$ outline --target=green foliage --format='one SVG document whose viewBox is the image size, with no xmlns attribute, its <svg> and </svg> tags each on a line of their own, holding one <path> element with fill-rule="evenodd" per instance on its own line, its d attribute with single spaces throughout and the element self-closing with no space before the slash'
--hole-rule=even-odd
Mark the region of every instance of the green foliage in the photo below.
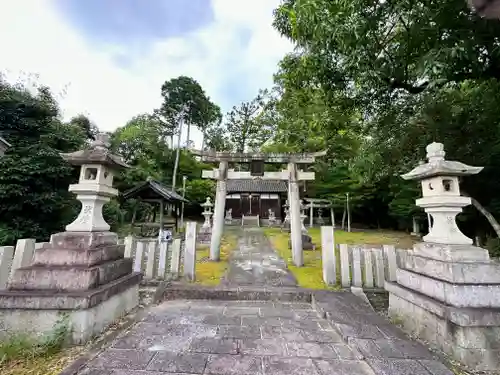
<svg viewBox="0 0 500 375">
<path fill-rule="evenodd" d="M 266 92 L 260 92 L 257 97 L 250 101 L 241 103 L 239 107 L 235 106 L 227 115 L 226 124 L 226 128 L 229 135 L 229 140 L 234 147 L 234 151 L 239 152 L 247 152 L 250 150 L 258 150 L 268 141 L 272 131 L 270 124 L 262 121 L 259 116 L 265 104 L 265 98 Z"/>
<path fill-rule="evenodd" d="M 0 160 L 0 244 L 12 244 L 14 238 L 34 238 L 38 240 L 45 240 L 53 233 L 62 229 L 67 220 L 73 213 L 71 207 L 72 197 L 67 190 L 69 185 L 74 179 L 73 169 L 59 156 L 59 151 L 68 151 L 74 146 L 83 144 L 83 138 L 78 138 L 83 133 L 74 131 L 74 127 L 59 122 L 57 106 L 47 90 L 42 88 L 36 96 L 23 89 L 0 82 L 0 131 L 12 146 Z"/>
<path fill-rule="evenodd" d="M 268 118 L 273 118 L 278 128 L 272 141 L 298 151 L 314 151 L 321 147 L 327 150 L 327 156 L 315 166 L 317 180 L 308 186 L 308 194 L 331 199 L 340 211 L 344 206 L 346 192 L 352 197 L 353 218 L 363 224 L 411 229 L 412 216 L 423 217 L 423 212 L 415 206 L 415 199 L 421 195 L 418 183 L 402 181 L 400 175 L 409 171 L 425 158 L 425 146 L 433 141 L 444 142 L 447 158 L 486 167 L 480 175 L 462 181 L 461 187 L 464 192 L 478 199 L 493 216 L 500 217 L 500 204 L 495 186 L 499 185 L 500 135 L 498 107 L 500 103 L 500 54 L 500 21 L 482 19 L 472 12 L 462 0 L 439 2 L 428 0 L 417 3 L 407 0 L 386 2 L 323 0 L 284 0 L 275 12 L 274 27 L 297 45 L 296 50 L 281 60 L 275 78 L 275 97 Z M 477 211 L 468 208 L 460 217 L 461 225 L 469 235 L 491 233 L 491 229 Z"/>
<path fill-rule="evenodd" d="M 208 196 L 214 201 L 215 193 L 215 184 L 212 180 L 202 179 L 196 179 L 194 180 L 188 180 L 186 184 L 186 199 L 187 199 L 194 204 L 200 204 L 204 202 Z"/>
<path fill-rule="evenodd" d="M 169 121 L 178 121 L 181 117 L 185 123 L 201 126 L 211 122 L 217 110 L 211 105 L 202 88 L 198 82 L 191 77 L 181 76 L 165 82 L 162 86 L 161 91 L 164 101 L 161 108 L 161 112 Z"/>
<path fill-rule="evenodd" d="M 500 258 L 500 238 L 493 238 L 489 237 L 487 241 L 485 246 L 488 250 L 491 258 Z"/>
</svg>

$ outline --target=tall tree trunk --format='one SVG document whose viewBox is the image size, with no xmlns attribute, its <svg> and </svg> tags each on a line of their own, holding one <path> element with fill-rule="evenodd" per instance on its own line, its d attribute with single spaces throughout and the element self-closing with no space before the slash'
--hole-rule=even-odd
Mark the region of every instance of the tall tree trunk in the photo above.
<svg viewBox="0 0 500 375">
<path fill-rule="evenodd" d="M 178 141 L 177 143 L 176 156 L 174 166 L 172 181 L 172 191 L 176 192 L 175 191 L 176 185 L 176 181 L 178 166 L 179 165 L 180 153 L 181 139 L 183 122 L 181 118 L 181 121 L 179 127 Z"/>
<path fill-rule="evenodd" d="M 187 125 L 187 129 L 186 142 L 185 147 L 187 150 L 188 144 L 189 146 L 190 136 L 190 123 L 188 123 Z"/>
<path fill-rule="evenodd" d="M 202 153 L 204 151 L 205 143 L 205 130 L 203 130 L 202 135 L 202 140 L 201 149 Z"/>
<path fill-rule="evenodd" d="M 500 225 L 498 222 L 491 213 L 474 198 L 469 196 L 471 200 L 472 205 L 486 218 L 494 230 L 498 238 L 499 237 L 500 239 Z"/>
<path fill-rule="evenodd" d="M 346 209 L 344 205 L 344 209 L 342 219 L 341 229 L 344 230 L 345 230 L 345 223 L 346 213 Z"/>
</svg>

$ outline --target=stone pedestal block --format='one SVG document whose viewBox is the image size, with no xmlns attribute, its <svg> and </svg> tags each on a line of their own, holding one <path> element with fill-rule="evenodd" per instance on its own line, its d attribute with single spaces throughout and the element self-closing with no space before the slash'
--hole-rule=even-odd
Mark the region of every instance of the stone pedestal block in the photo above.
<svg viewBox="0 0 500 375">
<path fill-rule="evenodd" d="M 197 239 L 200 244 L 210 244 L 211 242 L 212 231 L 210 227 L 206 228 L 205 227 L 201 227 L 199 232 L 197 236 Z"/>
<path fill-rule="evenodd" d="M 108 232 L 91 232 L 85 233 L 65 232 L 52 235 L 52 242 L 36 250 L 32 264 L 15 270 L 8 282 L 6 290 L 0 292 L 0 336 L 17 332 L 36 334 L 50 333 L 55 323 L 63 317 L 67 320 L 71 334 L 69 339 L 72 343 L 81 344 L 100 332 L 115 320 L 130 311 L 138 305 L 138 287 L 142 274 L 132 272 L 132 260 L 124 258 L 124 245 L 118 245 L 117 234 Z"/>
<path fill-rule="evenodd" d="M 435 346 L 471 368 L 482 371 L 493 371 L 500 368 L 500 263 L 482 258 L 483 249 L 471 246 L 462 246 L 458 248 L 448 245 L 426 244 L 417 244 L 411 252 L 406 256 L 397 272 L 396 282 L 386 282 L 385 287 L 389 294 L 389 315 L 398 322 L 408 331 Z M 435 250 L 432 254 L 429 249 Z"/>
<path fill-rule="evenodd" d="M 302 233 L 301 237 L 302 239 L 302 249 L 305 250 L 313 250 L 315 249 L 315 245 L 312 242 L 312 237 L 307 234 Z M 289 241 L 289 247 L 293 246 L 292 245 L 292 243 L 290 239 Z"/>
</svg>

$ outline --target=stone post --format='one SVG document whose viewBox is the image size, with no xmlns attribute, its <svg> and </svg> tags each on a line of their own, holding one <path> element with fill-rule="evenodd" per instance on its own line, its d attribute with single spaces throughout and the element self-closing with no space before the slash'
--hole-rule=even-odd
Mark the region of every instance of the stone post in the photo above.
<svg viewBox="0 0 500 375">
<path fill-rule="evenodd" d="M 463 208 L 471 203 L 470 198 L 460 195 L 459 177 L 478 174 L 483 168 L 469 166 L 457 161 L 446 161 L 443 144 L 433 143 L 427 146 L 427 154 L 428 162 L 419 165 L 410 172 L 402 176 L 405 180 L 416 180 L 421 182 L 423 197 L 415 202 L 432 217 L 432 226 L 422 242 L 414 245 L 413 251 L 406 253 L 392 278 L 395 282 L 385 281 L 385 288 L 389 293 L 389 315 L 401 321 L 405 330 L 414 334 L 442 350 L 475 371 L 482 372 L 496 371 L 500 366 L 500 293 L 500 263 L 490 260 L 487 250 L 472 245 L 472 240 L 462 233 L 455 222 L 455 217 Z"/>
<path fill-rule="evenodd" d="M 196 222 L 187 222 L 186 225 L 185 246 L 184 253 L 184 275 L 188 280 L 193 281 L 195 280 L 195 275 L 196 253 Z M 218 212 L 223 212 L 222 210 Z"/>
<path fill-rule="evenodd" d="M 14 246 L 5 246 L 0 248 L 0 290 L 5 289 L 7 285 L 8 278 L 9 278 L 14 256 Z"/>
<path fill-rule="evenodd" d="M 224 217 L 226 198 L 226 184 L 228 169 L 228 161 L 220 161 L 217 179 L 217 183 L 215 205 L 212 234 L 210 248 L 210 260 L 215 261 L 219 261 L 220 257 L 220 245 L 224 227 Z"/>
<path fill-rule="evenodd" d="M 302 224 L 301 219 L 299 190 L 297 176 L 297 168 L 295 163 L 292 162 L 288 164 L 289 180 L 290 214 L 291 230 L 291 239 L 292 255 L 293 261 L 296 266 L 303 266 L 302 231 Z"/>
<path fill-rule="evenodd" d="M 322 255 L 322 262 L 323 280 L 326 285 L 336 285 L 336 261 L 335 246 L 334 231 L 332 226 L 322 226 L 321 229 Z"/>
</svg>

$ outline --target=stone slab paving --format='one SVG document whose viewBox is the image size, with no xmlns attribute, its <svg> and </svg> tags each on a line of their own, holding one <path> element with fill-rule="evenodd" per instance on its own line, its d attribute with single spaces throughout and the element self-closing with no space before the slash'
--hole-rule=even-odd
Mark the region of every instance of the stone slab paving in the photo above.
<svg viewBox="0 0 500 375">
<path fill-rule="evenodd" d="M 453 375 L 422 346 L 406 339 L 403 334 L 381 317 L 369 320 L 369 314 L 350 309 L 364 306 L 348 293 L 330 293 L 317 296 L 313 303 L 257 301 L 228 301 L 186 300 L 168 301 L 152 308 L 145 318 L 115 340 L 110 346 L 89 362 L 79 375 L 170 375 L 174 374 L 247 375 L 439 375 Z M 324 313 L 335 304 L 339 306 L 338 313 Z"/>
<path fill-rule="evenodd" d="M 277 255 L 269 241 L 260 228 L 242 228 L 237 230 L 239 235 L 237 248 L 232 252 L 228 271 L 225 281 L 225 285 L 238 286 L 243 286 L 247 285 L 258 286 L 287 286 L 291 287 L 297 285 L 295 278 L 289 271 L 284 260 Z"/>
</svg>

